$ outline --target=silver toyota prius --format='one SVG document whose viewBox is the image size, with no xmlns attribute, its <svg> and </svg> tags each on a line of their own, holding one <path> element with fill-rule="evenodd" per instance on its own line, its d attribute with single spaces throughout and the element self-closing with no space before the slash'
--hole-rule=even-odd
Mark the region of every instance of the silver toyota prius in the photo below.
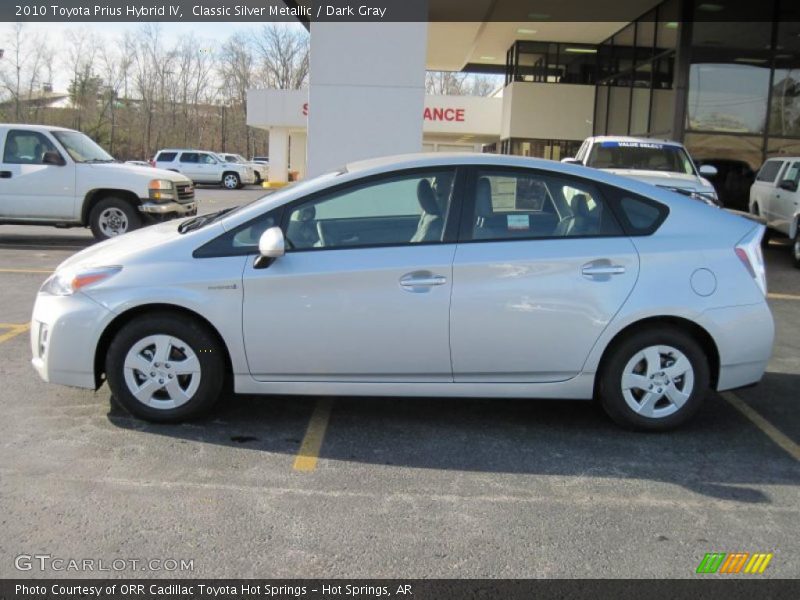
<svg viewBox="0 0 800 600">
<path fill-rule="evenodd" d="M 35 302 L 31 332 L 33 365 L 45 382 L 95 389 L 106 379 L 114 396 L 132 415 L 154 421 L 179 421 L 201 414 L 218 400 L 227 377 L 239 393 L 387 396 L 598 399 L 614 420 L 631 429 L 662 430 L 677 426 L 696 413 L 709 389 L 726 390 L 759 382 L 772 352 L 774 325 L 766 300 L 765 268 L 760 248 L 763 226 L 666 190 L 581 166 L 512 156 L 420 154 L 363 161 L 294 185 L 235 209 L 145 228 L 90 247 L 65 261 L 43 285 Z"/>
</svg>

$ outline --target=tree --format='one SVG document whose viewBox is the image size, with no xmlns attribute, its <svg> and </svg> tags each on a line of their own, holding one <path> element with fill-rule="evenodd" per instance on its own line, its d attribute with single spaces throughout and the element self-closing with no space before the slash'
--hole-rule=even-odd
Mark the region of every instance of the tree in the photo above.
<svg viewBox="0 0 800 600">
<path fill-rule="evenodd" d="M 298 89 L 307 85 L 309 69 L 309 40 L 307 32 L 300 27 L 294 28 L 272 23 L 262 27 L 259 31 L 252 36 L 252 42 L 258 61 L 258 69 L 263 87 L 282 89 Z"/>
<path fill-rule="evenodd" d="M 27 25 L 20 22 L 12 24 L 11 32 L 8 38 L 8 49 L 0 63 L 0 87 L 3 91 L 5 98 L 12 102 L 13 110 L 11 117 L 15 122 L 25 122 L 29 115 L 29 109 L 31 103 L 22 102 L 26 99 L 30 99 L 37 93 L 41 91 L 45 82 L 42 75 L 51 74 L 53 52 L 44 39 L 39 35 L 27 35 Z"/>
</svg>

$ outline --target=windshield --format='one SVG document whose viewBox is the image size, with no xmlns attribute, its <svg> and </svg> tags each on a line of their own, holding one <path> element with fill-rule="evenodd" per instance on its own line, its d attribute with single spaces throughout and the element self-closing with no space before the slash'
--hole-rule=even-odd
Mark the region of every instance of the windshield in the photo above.
<svg viewBox="0 0 800 600">
<path fill-rule="evenodd" d="M 598 143 L 593 146 L 586 166 L 602 169 L 625 169 L 659 171 L 695 175 L 695 170 L 692 162 L 683 147 L 675 145 L 645 142 L 626 142 L 607 141 Z"/>
<path fill-rule="evenodd" d="M 103 162 L 114 162 L 115 159 L 104 150 L 90 138 L 83 133 L 72 131 L 51 131 L 53 135 L 62 145 L 73 160 L 78 163 Z"/>
</svg>

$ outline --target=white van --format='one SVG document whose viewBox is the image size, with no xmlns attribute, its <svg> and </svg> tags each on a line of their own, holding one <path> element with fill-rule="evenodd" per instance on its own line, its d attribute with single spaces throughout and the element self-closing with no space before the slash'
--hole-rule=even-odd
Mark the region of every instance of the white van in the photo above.
<svg viewBox="0 0 800 600">
<path fill-rule="evenodd" d="M 0 224 L 52 225 L 58 227 L 90 227 L 96 239 L 105 239 L 128 232 L 148 223 L 197 214 L 193 183 L 181 174 L 118 162 L 84 133 L 64 128 L 36 125 L 0 124 L 0 147 L 3 151 L 0 166 Z"/>
<path fill-rule="evenodd" d="M 798 223 L 800 216 L 800 193 L 797 188 L 800 178 L 800 157 L 781 157 L 768 159 L 760 169 L 750 190 L 749 207 L 750 213 L 764 218 L 769 231 L 774 231 L 787 236 L 793 241 L 792 250 L 794 265 L 800 269 L 800 233 Z"/>
</svg>

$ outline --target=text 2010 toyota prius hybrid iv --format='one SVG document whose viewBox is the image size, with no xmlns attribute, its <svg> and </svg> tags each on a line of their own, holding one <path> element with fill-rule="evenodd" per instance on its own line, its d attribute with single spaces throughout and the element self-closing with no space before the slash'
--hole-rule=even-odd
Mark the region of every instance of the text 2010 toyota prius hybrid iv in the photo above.
<svg viewBox="0 0 800 600">
<path fill-rule="evenodd" d="M 181 420 L 207 410 L 218 398 L 227 375 L 238 393 L 276 394 L 509 397 L 599 399 L 614 420 L 629 427 L 666 430 L 695 414 L 709 388 L 724 390 L 759 382 L 771 353 L 774 323 L 766 301 L 766 280 L 760 245 L 764 227 L 667 190 L 584 167 L 510 156 L 470 155 L 412 155 L 361 162 L 296 185 L 238 209 L 150 227 L 89 248 L 66 260 L 41 288 L 34 307 L 31 338 L 34 366 L 45 381 L 95 389 L 106 377 L 114 395 L 133 415 L 156 421 Z"/>
</svg>

